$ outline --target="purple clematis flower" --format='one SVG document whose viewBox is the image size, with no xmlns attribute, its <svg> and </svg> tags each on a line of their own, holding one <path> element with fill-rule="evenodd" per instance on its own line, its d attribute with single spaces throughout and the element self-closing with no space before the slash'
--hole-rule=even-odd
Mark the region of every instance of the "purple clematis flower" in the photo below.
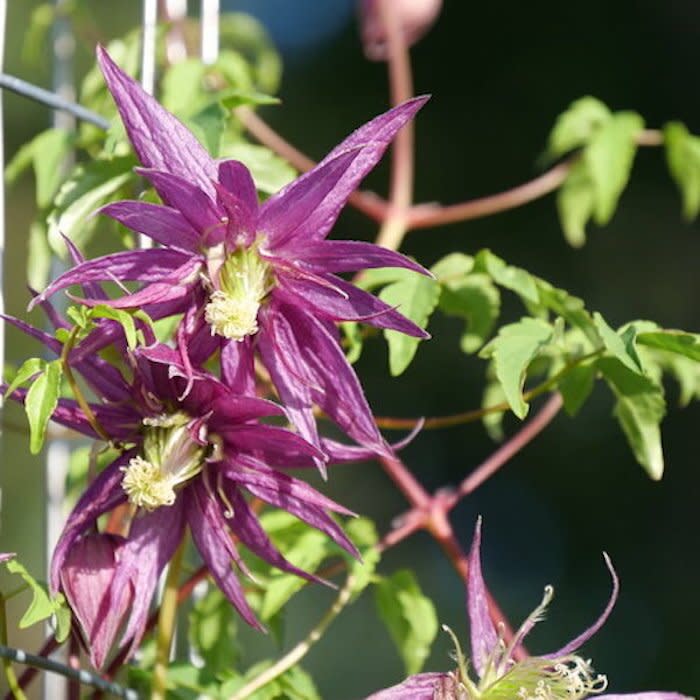
<svg viewBox="0 0 700 700">
<path fill-rule="evenodd" d="M 400 684 L 371 695 L 367 700 L 580 700 L 594 696 L 601 700 L 694 700 L 686 696 L 672 692 L 646 692 L 626 694 L 603 694 L 607 687 L 607 677 L 594 673 L 590 662 L 577 654 L 580 647 L 602 627 L 614 607 L 619 589 L 619 581 L 607 554 L 605 560 L 613 580 L 613 589 L 610 599 L 603 612 L 593 625 L 557 651 L 516 661 L 513 653 L 537 622 L 541 620 L 553 595 L 553 588 L 547 585 L 542 601 L 520 627 L 509 644 L 503 640 L 502 633 L 493 623 L 487 606 L 487 590 L 482 576 L 480 555 L 481 523 L 478 519 L 469 560 L 469 579 L 467 587 L 467 608 L 470 621 L 471 643 L 471 665 L 478 677 L 474 681 L 467 673 L 467 664 L 456 640 L 458 668 L 451 673 L 425 673 L 412 676 Z"/>
<path fill-rule="evenodd" d="M 260 205 L 250 173 L 240 161 L 214 161 L 185 126 L 141 89 L 99 48 L 97 57 L 136 153 L 145 168 L 138 171 L 152 182 L 164 205 L 127 200 L 105 206 L 101 212 L 161 244 L 161 248 L 117 253 L 79 264 L 52 283 L 35 302 L 71 285 L 111 280 L 141 282 L 140 289 L 115 300 L 88 300 L 84 303 L 107 303 L 120 309 L 147 306 L 153 318 L 185 312 L 177 337 L 184 367 L 199 365 L 220 348 L 223 381 L 229 383 L 234 372 L 247 377 L 248 390 L 254 389 L 253 358 L 257 353 L 299 433 L 319 448 L 321 444 L 312 408 L 318 405 L 353 441 L 377 454 L 390 452 L 374 421 L 358 379 L 341 350 L 335 323 L 339 321 L 359 321 L 426 339 L 427 333 L 382 301 L 342 279 L 336 274 L 376 267 L 401 267 L 429 274 L 424 268 L 399 254 L 368 243 L 353 241 L 329 241 L 325 239 L 351 193 L 378 161 L 397 132 L 423 105 L 428 97 L 415 98 L 383 114 L 356 130 L 318 165 Z M 319 457 L 320 468 L 327 459 L 344 456 L 339 445 Z"/>
<path fill-rule="evenodd" d="M 129 655 L 136 649 L 144 633 L 150 605 L 161 572 L 188 530 L 213 579 L 244 619 L 254 627 L 261 628 L 245 598 L 233 565 L 245 574 L 249 573 L 237 550 L 235 540 L 278 569 L 315 581 L 320 579 L 294 566 L 274 547 L 245 498 L 246 492 L 270 505 L 281 508 L 324 533 L 352 555 L 359 553 L 329 513 L 353 514 L 283 470 L 288 467 L 311 467 L 320 450 L 289 430 L 258 422 L 262 418 L 284 414 L 282 409 L 271 401 L 241 395 L 241 387 L 229 387 L 208 373 L 197 371 L 187 373 L 175 349 L 157 343 L 122 354 L 128 368 L 125 374 L 95 354 L 75 356 L 74 371 L 79 371 L 99 402 L 90 403 L 90 416 L 74 401 L 60 398 L 52 420 L 94 438 L 108 437 L 121 454 L 94 479 L 68 517 L 51 562 L 50 582 L 54 591 L 63 590 L 81 625 L 95 667 L 101 667 L 123 628 L 120 645 L 129 645 Z M 127 536 L 97 531 L 99 517 L 128 501 L 133 515 Z M 62 342 L 9 316 L 7 320 L 61 354 Z M 93 332 L 113 335 L 110 322 Z M 23 402 L 27 391 L 17 389 L 11 397 Z M 53 320 L 62 325 L 60 317 L 54 313 Z"/>
</svg>

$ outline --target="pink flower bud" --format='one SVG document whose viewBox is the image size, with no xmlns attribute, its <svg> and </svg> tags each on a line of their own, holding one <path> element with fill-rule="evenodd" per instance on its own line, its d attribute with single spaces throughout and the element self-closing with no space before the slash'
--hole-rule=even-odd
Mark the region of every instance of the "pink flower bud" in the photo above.
<svg viewBox="0 0 700 700">
<path fill-rule="evenodd" d="M 408 46 L 415 44 L 430 28 L 438 17 L 442 4 L 442 0 L 390 0 L 397 15 L 403 34 L 404 40 Z M 361 32 L 365 55 L 369 60 L 378 61 L 387 60 L 387 32 L 382 17 L 379 5 L 382 0 L 360 0 L 360 14 Z"/>
</svg>

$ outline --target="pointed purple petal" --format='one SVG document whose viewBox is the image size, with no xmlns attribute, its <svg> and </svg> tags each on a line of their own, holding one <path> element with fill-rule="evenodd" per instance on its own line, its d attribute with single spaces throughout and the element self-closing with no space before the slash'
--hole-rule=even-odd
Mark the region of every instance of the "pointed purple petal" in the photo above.
<svg viewBox="0 0 700 700">
<path fill-rule="evenodd" d="M 61 233 L 64 242 L 72 258 L 74 265 L 82 264 L 85 260 L 84 256 L 70 238 Z M 83 292 L 86 296 L 98 299 L 106 299 L 107 296 L 100 286 L 99 284 L 87 283 L 82 285 Z"/>
<path fill-rule="evenodd" d="M 308 466 L 314 463 L 314 459 L 324 459 L 324 453 L 297 434 L 285 429 L 273 426 L 261 424 L 246 424 L 228 427 L 222 426 L 217 431 L 234 452 L 251 453 L 265 463 L 277 466 L 291 468 Z"/>
<path fill-rule="evenodd" d="M 256 388 L 255 384 L 254 353 L 251 338 L 246 338 L 241 341 L 229 341 L 222 344 L 220 359 L 222 380 L 232 391 L 245 395 L 255 395 Z"/>
<path fill-rule="evenodd" d="M 189 224 L 198 232 L 198 244 L 214 245 L 222 241 L 226 231 L 226 224 L 222 219 L 223 215 L 209 196 L 199 188 L 186 179 L 164 171 L 136 168 L 137 172 L 149 180 L 153 185 L 161 198 L 165 203 L 178 210 Z"/>
<path fill-rule="evenodd" d="M 430 338 L 429 334 L 392 307 L 371 294 L 331 274 L 322 274 L 318 277 L 325 282 L 325 286 L 303 278 L 295 278 L 289 274 L 277 274 L 280 286 L 273 291 L 276 296 L 288 298 L 293 304 L 307 309 L 318 316 L 335 321 L 353 320 L 363 322 L 376 327 L 394 330 L 422 339 Z"/>
<path fill-rule="evenodd" d="M 271 197 L 261 206 L 258 221 L 258 230 L 267 235 L 267 246 L 271 251 L 294 242 L 308 241 L 314 231 L 315 213 L 326 199 L 336 198 L 336 187 L 360 152 L 357 148 L 343 153 L 332 159 L 328 160 Z M 349 191 L 343 200 L 336 204 L 339 212 L 350 193 Z"/>
<path fill-rule="evenodd" d="M 199 239 L 198 233 L 179 211 L 166 206 L 139 201 L 126 200 L 108 204 L 97 212 L 114 219 L 133 231 L 146 235 L 159 244 L 196 252 L 198 251 Z"/>
<path fill-rule="evenodd" d="M 443 698 L 455 698 L 459 697 L 454 681 L 450 675 L 445 673 L 422 673 L 410 677 L 401 683 L 368 696 L 365 700 L 433 700 Z"/>
<path fill-rule="evenodd" d="M 212 180 L 216 179 L 216 164 L 190 131 L 176 118 L 166 110 L 118 67 L 103 48 L 97 46 L 97 57 L 108 87 L 115 101 L 130 140 L 142 164 L 147 167 L 166 170 L 194 182 L 206 192 L 213 194 Z"/>
<path fill-rule="evenodd" d="M 193 259 L 190 254 L 172 249 L 147 249 L 145 250 L 127 251 L 103 256 L 86 262 L 68 270 L 51 283 L 41 294 L 33 299 L 29 306 L 30 310 L 38 303 L 59 291 L 73 285 L 79 285 L 93 281 L 131 281 L 154 282 L 162 279 Z M 92 302 L 101 304 L 103 300 L 97 299 Z"/>
<path fill-rule="evenodd" d="M 216 352 L 222 344 L 222 337 L 211 333 L 211 328 L 205 319 L 204 310 L 208 301 L 208 297 L 202 285 L 198 285 L 193 290 L 190 296 L 190 302 L 181 322 L 183 329 L 183 334 L 186 339 L 186 350 L 193 365 L 201 365 L 212 355 Z M 222 353 L 222 366 L 224 361 Z"/>
<path fill-rule="evenodd" d="M 119 457 L 103 470 L 87 488 L 70 514 L 54 550 L 50 570 L 50 581 L 53 592 L 58 591 L 60 586 L 60 578 L 65 559 L 76 540 L 87 528 L 92 526 L 100 515 L 126 500 L 126 495 L 121 487 L 122 475 L 120 467 L 127 464 L 129 460 L 137 454 L 137 449 L 132 449 Z"/>
<path fill-rule="evenodd" d="M 573 653 L 594 635 L 604 624 L 608 618 L 616 602 L 619 592 L 619 579 L 608 555 L 604 553 L 604 559 L 611 576 L 613 585 L 610 598 L 605 608 L 595 623 L 563 647 L 555 652 L 548 654 L 542 655 L 543 658 L 553 658 L 567 655 Z"/>
<path fill-rule="evenodd" d="M 480 516 L 476 524 L 472 546 L 469 558 L 467 589 L 467 607 L 470 624 L 471 646 L 471 660 L 477 673 L 481 676 L 489 656 L 498 643 L 498 634 L 489 613 L 488 596 L 481 569 L 481 557 L 480 553 L 482 520 Z"/>
<path fill-rule="evenodd" d="M 428 98 L 425 96 L 412 99 L 382 114 L 360 127 L 329 153 L 316 167 L 293 182 L 273 197 L 287 202 L 293 207 L 294 191 L 304 187 L 306 180 L 315 177 L 315 171 L 349 150 L 361 147 L 361 153 L 347 169 L 330 194 L 311 212 L 300 233 L 315 241 L 325 238 L 333 225 L 348 198 L 368 172 L 373 169 L 400 128 L 413 117 L 418 110 L 424 105 Z"/>
<path fill-rule="evenodd" d="M 334 273 L 354 271 L 372 268 L 391 267 L 399 267 L 409 269 L 428 276 L 433 275 L 419 264 L 399 253 L 371 243 L 356 241 L 348 241 L 326 240 L 317 242 L 312 246 L 287 247 L 283 251 L 275 250 L 276 254 L 300 262 L 305 266 L 311 266 L 314 271 Z"/>
<path fill-rule="evenodd" d="M 219 183 L 215 183 L 218 205 L 226 211 L 228 217 L 227 228 L 227 237 L 229 245 L 234 247 L 241 242 L 241 236 L 245 245 L 249 245 L 255 240 L 258 206 L 256 189 L 249 172 L 242 163 L 234 160 L 219 163 Z"/>
<path fill-rule="evenodd" d="M 111 609 L 106 606 L 106 595 L 113 579 L 119 555 L 124 539 L 115 535 L 103 534 L 90 534 L 83 537 L 71 546 L 60 573 L 62 589 L 82 628 L 92 664 L 98 669 L 102 667 L 109 651 L 115 642 L 119 627 L 131 602 L 131 596 L 124 597 L 120 608 Z"/>
<path fill-rule="evenodd" d="M 196 483 L 188 491 L 187 517 L 194 542 L 210 572 L 218 585 L 245 621 L 254 628 L 264 630 L 247 602 L 241 585 L 232 567 L 232 563 L 241 561 L 228 531 L 228 526 L 220 511 L 220 507 L 207 492 L 203 484 Z"/>
<path fill-rule="evenodd" d="M 141 513 L 132 521 L 128 539 L 123 548 L 119 563 L 110 589 L 109 602 L 110 606 L 119 606 L 130 590 L 134 592 L 133 603 L 129 609 L 127 626 L 122 636 L 121 645 L 130 644 L 127 654 L 128 659 L 136 652 L 145 631 L 151 602 L 161 574 L 183 538 L 185 521 L 181 497 L 171 506 L 161 507 L 149 513 Z"/>
<path fill-rule="evenodd" d="M 296 376 L 296 382 L 304 382 L 313 401 L 354 440 L 380 454 L 386 454 L 388 449 L 376 425 L 356 374 L 348 362 L 337 341 L 322 322 L 301 309 L 288 305 L 279 307 L 278 313 L 268 315 L 268 331 L 271 335 L 273 351 L 277 354 L 278 363 L 286 365 L 291 376 Z M 292 355 L 288 354 L 286 338 L 294 337 L 296 352 Z M 274 381 L 277 387 L 277 375 L 266 363 Z"/>
<path fill-rule="evenodd" d="M 233 159 L 218 162 L 218 181 L 226 190 L 236 195 L 246 209 L 253 215 L 254 215 L 258 207 L 258 199 L 256 187 L 248 169 L 242 162 Z"/>
<path fill-rule="evenodd" d="M 278 569 L 316 583 L 327 583 L 322 579 L 295 566 L 284 557 L 274 545 L 260 524 L 255 514 L 248 505 L 243 497 L 235 486 L 226 485 L 226 493 L 233 507 L 234 517 L 229 523 L 230 528 L 244 545 L 254 554 Z"/>
</svg>

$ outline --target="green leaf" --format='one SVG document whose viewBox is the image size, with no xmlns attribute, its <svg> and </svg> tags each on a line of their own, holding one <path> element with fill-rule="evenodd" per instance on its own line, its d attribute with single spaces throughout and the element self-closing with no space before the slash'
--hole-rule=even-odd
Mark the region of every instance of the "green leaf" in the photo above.
<svg viewBox="0 0 700 700">
<path fill-rule="evenodd" d="M 694 220 L 700 211 L 700 137 L 691 135 L 683 124 L 679 122 L 672 122 L 665 125 L 663 131 L 667 164 L 671 175 L 681 191 L 683 203 L 683 215 L 688 220 Z"/>
<path fill-rule="evenodd" d="M 657 480 L 662 478 L 664 467 L 664 460 L 661 442 L 660 423 L 664 416 L 666 406 L 661 387 L 650 379 L 631 370 L 616 358 L 602 358 L 596 363 L 617 399 L 614 413 L 638 462 L 643 466 L 651 478 Z"/>
<path fill-rule="evenodd" d="M 375 600 L 380 617 L 386 626 L 396 646 L 403 661 L 408 676 L 419 672 L 428 656 L 438 630 L 438 621 L 433 603 L 423 594 L 413 573 L 408 570 L 400 570 L 388 578 L 380 580 L 375 587 Z"/>
<path fill-rule="evenodd" d="M 115 320 L 121 325 L 124 331 L 128 347 L 131 351 L 135 349 L 138 341 L 136 328 L 133 315 L 126 311 L 121 309 L 117 309 L 101 304 L 94 307 L 90 314 L 92 318 L 103 318 Z"/>
<path fill-rule="evenodd" d="M 562 289 L 557 288 L 542 279 L 536 278 L 541 305 L 561 317 L 572 326 L 582 331 L 594 348 L 598 347 L 602 342 L 592 318 L 586 309 L 583 300 Z"/>
<path fill-rule="evenodd" d="M 222 148 L 221 157 L 232 158 L 243 162 L 251 172 L 254 181 L 258 190 L 265 194 L 273 194 L 295 179 L 297 173 L 287 162 L 265 147 L 240 142 L 225 144 Z"/>
<path fill-rule="evenodd" d="M 55 128 L 43 132 L 34 139 L 33 158 L 33 164 L 36 177 L 36 199 L 38 207 L 43 208 L 50 204 L 64 176 L 62 165 L 73 143 L 73 138 L 69 131 Z"/>
<path fill-rule="evenodd" d="M 620 196 L 628 181 L 637 146 L 635 139 L 644 126 L 644 121 L 638 114 L 631 112 L 618 112 L 602 126 L 585 150 L 582 158 L 588 169 L 595 195 L 593 214 L 596 223 L 600 225 L 606 224 L 613 216 Z"/>
<path fill-rule="evenodd" d="M 440 295 L 440 287 L 436 280 L 409 270 L 400 270 L 400 275 L 398 280 L 385 287 L 379 294 L 379 298 L 391 306 L 397 307 L 399 312 L 421 328 L 426 329 L 429 318 L 436 306 Z M 389 347 L 389 360 L 390 372 L 392 376 L 398 376 L 404 372 L 411 362 L 417 350 L 420 339 L 392 330 L 383 330 Z"/>
<path fill-rule="evenodd" d="M 503 423 L 504 411 L 494 411 L 483 415 L 482 423 L 489 437 L 495 442 L 501 442 L 504 438 Z M 498 381 L 491 380 L 486 383 L 482 397 L 481 408 L 486 409 L 506 402 L 506 396 L 502 386 Z"/>
<path fill-rule="evenodd" d="M 170 111 L 180 116 L 186 116 L 203 106 L 204 102 L 211 100 L 211 94 L 207 93 L 203 83 L 207 68 L 199 58 L 187 58 L 171 65 L 164 71 L 161 83 L 161 93 L 160 100 L 163 106 Z"/>
<path fill-rule="evenodd" d="M 59 594 L 53 598 L 48 594 L 46 585 L 37 581 L 21 563 L 14 559 L 5 562 L 8 571 L 13 574 L 19 575 L 27 585 L 32 595 L 32 599 L 29 606 L 19 621 L 19 629 L 25 629 L 56 614 L 56 640 L 62 643 L 67 637 L 70 630 L 70 613 L 63 595 Z"/>
<path fill-rule="evenodd" d="M 35 220 L 30 224 L 28 240 L 28 256 L 26 270 L 28 285 L 33 289 L 43 289 L 47 284 L 50 272 L 51 260 L 51 252 L 48 243 L 46 226 L 44 222 Z"/>
<path fill-rule="evenodd" d="M 97 216 L 89 221 L 89 216 L 130 180 L 134 178 L 132 171 L 135 160 L 131 155 L 107 160 L 96 160 L 77 166 L 70 177 L 59 190 L 55 202 L 56 207 L 48 217 L 48 237 L 50 246 L 58 256 L 65 256 L 65 247 L 61 234 L 65 235 L 81 248 L 87 242 L 97 220 Z"/>
<path fill-rule="evenodd" d="M 571 416 L 575 416 L 590 395 L 594 385 L 597 372 L 597 366 L 593 363 L 587 363 L 574 366 L 566 372 L 558 382 L 558 388 L 562 396 L 566 412 Z"/>
<path fill-rule="evenodd" d="M 549 137 L 548 150 L 549 156 L 558 157 L 576 148 L 585 145 L 600 128 L 604 124 L 611 118 L 611 113 L 604 103 L 591 96 L 586 96 L 575 101 L 558 117 Z"/>
<path fill-rule="evenodd" d="M 30 450 L 32 454 L 38 454 L 42 449 L 46 430 L 49 419 L 57 405 L 62 372 L 60 359 L 46 364 L 44 370 L 33 383 L 27 393 L 25 401 L 25 410 L 28 418 L 30 429 Z"/>
<path fill-rule="evenodd" d="M 478 253 L 475 259 L 475 270 L 488 273 L 497 284 L 512 291 L 528 302 L 539 303 L 540 297 L 535 278 L 524 269 L 508 265 L 500 258 L 486 248 Z"/>
<path fill-rule="evenodd" d="M 46 39 L 49 31 L 60 9 L 61 15 L 69 10 L 68 5 L 73 3 L 64 3 L 64 7 L 48 3 L 42 3 L 34 8 L 31 13 L 28 26 L 22 42 L 22 60 L 31 65 L 36 66 L 41 63 L 42 53 L 48 43 Z"/>
<path fill-rule="evenodd" d="M 443 286 L 441 292 L 439 300 L 439 309 L 448 316 L 455 316 L 467 320 L 467 326 L 461 338 L 460 345 L 462 350 L 466 353 L 476 352 L 484 343 L 489 336 L 500 313 L 500 294 L 498 290 L 493 284 L 489 276 L 482 274 L 471 274 L 460 283 L 452 283 L 448 286 Z"/>
<path fill-rule="evenodd" d="M 183 120 L 200 142 L 215 159 L 219 155 L 222 133 L 225 128 L 228 117 L 226 113 L 218 102 L 214 102 L 203 108 L 195 114 Z"/>
<path fill-rule="evenodd" d="M 288 670 L 277 679 L 281 689 L 282 696 L 290 700 L 322 700 L 310 674 L 297 665 Z"/>
<path fill-rule="evenodd" d="M 639 344 L 684 356 L 699 363 L 700 361 L 700 335 L 681 331 L 669 330 L 660 330 L 651 332 L 644 332 L 636 334 L 636 340 Z"/>
<path fill-rule="evenodd" d="M 506 398 L 514 413 L 521 419 L 526 416 L 529 408 L 522 395 L 522 391 L 528 366 L 549 343 L 553 339 L 554 329 L 552 325 L 543 321 L 525 317 L 520 322 L 503 326 L 496 337 L 480 352 L 480 357 L 493 357 L 496 375 L 504 390 Z"/>
<path fill-rule="evenodd" d="M 37 358 L 28 358 L 17 371 L 12 381 L 5 392 L 5 396 L 9 396 L 20 386 L 30 379 L 36 374 L 44 370 L 46 363 L 43 359 Z"/>
<path fill-rule="evenodd" d="M 600 313 L 595 312 L 593 316 L 593 320 L 607 350 L 624 364 L 630 370 L 637 373 L 643 373 L 641 362 L 635 346 L 636 329 L 632 326 L 628 326 L 621 334 L 616 332 L 609 326 Z"/>
<path fill-rule="evenodd" d="M 279 98 L 256 91 L 235 89 L 224 92 L 226 93 L 220 99 L 221 104 L 226 108 L 232 110 L 242 106 L 257 106 L 277 104 L 281 102 Z"/>
<path fill-rule="evenodd" d="M 230 603 L 218 588 L 211 587 L 204 597 L 196 602 L 189 616 L 189 636 L 190 644 L 204 660 L 207 667 L 215 674 L 219 673 L 233 667 L 239 656 L 239 651 L 236 641 L 236 616 Z"/>
<path fill-rule="evenodd" d="M 573 165 L 562 186 L 558 189 L 556 202 L 561 225 L 567 242 L 573 247 L 577 248 L 583 246 L 586 240 L 585 228 L 593 213 L 595 204 L 595 190 L 585 162 L 579 161 Z"/>
<path fill-rule="evenodd" d="M 463 253 L 455 252 L 448 255 L 441 259 L 432 266 L 431 271 L 441 285 L 449 286 L 453 283 L 458 284 L 462 282 L 465 277 L 471 273 L 474 267 L 474 258 Z M 393 268 L 382 268 L 388 270 Z"/>
<path fill-rule="evenodd" d="M 371 291 L 383 286 L 402 280 L 404 270 L 396 267 L 389 267 L 387 268 L 375 268 L 364 270 L 355 282 L 356 286 L 366 291 Z"/>
<path fill-rule="evenodd" d="M 343 333 L 343 346 L 345 350 L 346 358 L 349 363 L 353 364 L 358 360 L 361 355 L 363 347 L 363 335 L 359 323 L 355 321 L 346 321 L 340 323 L 340 327 Z"/>
<path fill-rule="evenodd" d="M 376 568 L 381 558 L 380 552 L 376 546 L 379 539 L 375 525 L 370 519 L 361 517 L 356 519 L 350 520 L 344 528 L 348 536 L 360 551 L 362 560 L 357 560 L 344 550 L 338 550 L 348 563 L 349 573 L 353 578 L 352 593 L 352 600 L 356 599 L 365 588 L 372 582 Z"/>
</svg>

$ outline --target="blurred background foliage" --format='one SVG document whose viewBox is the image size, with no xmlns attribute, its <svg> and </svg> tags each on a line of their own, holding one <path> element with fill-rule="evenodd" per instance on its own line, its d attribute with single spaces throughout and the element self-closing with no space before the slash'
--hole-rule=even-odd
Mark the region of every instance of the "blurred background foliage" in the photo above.
<svg viewBox="0 0 700 700">
<path fill-rule="evenodd" d="M 452 514 L 464 548 L 469 546 L 477 513 L 484 515 L 484 570 L 489 585 L 512 621 L 519 621 L 533 608 L 547 582 L 558 591 L 548 624 L 538 626 L 529 643 L 533 651 L 550 651 L 579 631 L 602 608 L 609 586 L 600 551 L 610 553 L 622 580 L 621 600 L 606 628 L 586 648 L 597 669 L 608 674 L 614 692 L 665 688 L 700 694 L 700 666 L 692 636 L 700 622 L 698 534 L 697 405 L 676 409 L 677 387 L 668 386 L 669 413 L 663 425 L 667 470 L 661 483 L 651 482 L 636 463 L 611 415 L 612 400 L 600 386 L 575 420 L 564 415 Z M 654 128 L 676 118 L 700 133 L 700 98 L 693 88 L 700 32 L 700 9 L 693 0 L 563 3 L 547 0 L 538 4 L 447 2 L 436 27 L 412 50 L 416 91 L 433 95 L 417 119 L 416 201 L 454 202 L 503 190 L 532 178 L 555 117 L 575 99 L 590 93 L 614 109 L 634 109 Z M 700 240 L 696 224 L 683 223 L 679 195 L 667 172 L 661 148 L 638 152 L 630 184 L 611 223 L 601 230 L 591 225 L 586 247 L 575 251 L 564 241 L 552 196 L 516 210 L 484 219 L 409 234 L 403 250 L 428 266 L 454 250 L 472 254 L 483 247 L 582 298 L 615 325 L 634 318 L 651 318 L 666 327 L 700 331 Z M 251 11 L 267 26 L 283 57 L 282 104 L 263 108 L 263 117 L 306 153 L 318 159 L 349 131 L 387 107 L 386 66 L 364 61 L 351 0 L 251 0 L 222 2 L 223 8 Z M 459 352 L 460 321 L 436 316 L 429 328 L 433 336 L 404 375 L 390 379 L 384 343 L 369 342 L 357 367 L 377 415 L 437 415 L 479 407 L 485 362 Z M 305 661 L 324 698 L 355 698 L 400 679 L 400 661 L 367 596 L 341 617 Z M 20 551 L 27 567 L 38 573 L 45 565 L 42 461 L 29 457 L 25 438 L 6 430 L 2 445 L 2 550 Z M 421 434 L 403 455 L 419 478 L 431 490 L 457 483 L 495 448 L 479 424 Z M 467 641 L 462 582 L 429 537 L 420 534 L 385 555 L 380 570 L 386 574 L 401 566 L 414 567 L 423 590 L 435 600 L 440 619 Z M 336 467 L 324 490 L 350 508 L 375 519 L 382 532 L 406 505 L 375 464 Z M 8 240 L 5 268 L 8 312 L 22 316 L 28 299 L 24 278 L 27 232 L 34 213 L 33 183 L 26 176 L 8 192 Z M 78 72 L 82 75 L 91 65 L 93 44 L 122 34 L 140 22 L 140 2 L 90 4 L 90 44 L 77 46 Z M 50 82 L 47 44 L 38 47 L 41 60 L 32 66 L 21 59 L 24 33 L 34 1 L 9 2 L 6 71 L 46 86 Z M 48 124 L 48 110 L 6 92 L 5 144 L 9 156 Z M 284 646 L 301 638 L 329 605 L 332 593 L 308 587 L 288 610 Z M 372 239 L 377 229 L 357 212 L 347 210 L 336 227 L 336 237 Z M 253 660 L 258 649 L 274 650 L 274 640 L 242 632 L 243 655 Z M 449 669 L 449 640 L 439 636 L 426 669 Z M 16 364 L 37 349 L 11 331 L 7 359 Z M 385 161 L 364 184 L 385 194 L 388 170 Z M 16 407 L 8 407 L 5 420 L 24 424 Z M 521 309 L 506 304 L 504 320 L 516 320 Z M 511 414 L 504 420 L 507 434 L 518 428 Z M 37 636 L 17 639 L 25 647 L 37 646 Z"/>
</svg>

